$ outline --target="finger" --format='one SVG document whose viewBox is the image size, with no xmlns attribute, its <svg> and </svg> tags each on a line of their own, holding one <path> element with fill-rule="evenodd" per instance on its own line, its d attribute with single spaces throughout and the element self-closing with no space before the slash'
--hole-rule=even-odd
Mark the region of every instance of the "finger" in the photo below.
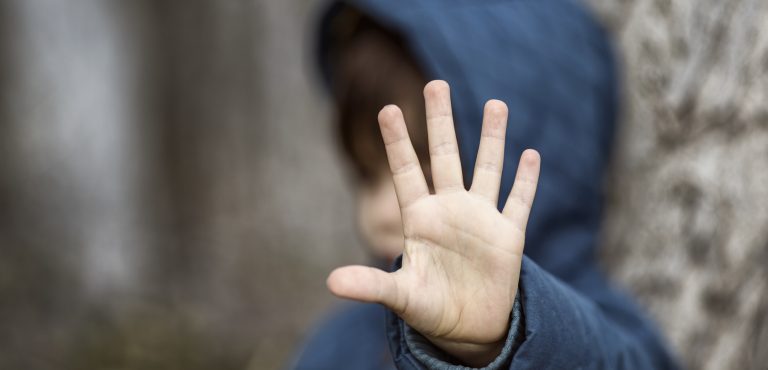
<svg viewBox="0 0 768 370">
<path fill-rule="evenodd" d="M 378 117 L 390 167 L 400 207 L 405 208 L 422 197 L 429 195 L 429 191 L 419 161 L 411 143 L 401 110 L 397 106 L 388 105 L 381 110 Z"/>
<path fill-rule="evenodd" d="M 512 189 L 504 207 L 503 214 L 509 218 L 524 233 L 536 191 L 540 170 L 540 156 L 538 152 L 532 149 L 528 149 L 522 153 L 515 180 Z"/>
<path fill-rule="evenodd" d="M 376 303 L 382 304 L 398 313 L 403 311 L 404 306 L 401 295 L 399 293 L 396 273 L 389 273 L 375 268 L 364 266 L 345 266 L 334 270 L 329 276 L 326 283 L 330 291 L 338 297 L 365 302 Z"/>
<path fill-rule="evenodd" d="M 497 204 L 503 165 L 505 136 L 507 121 L 508 109 L 505 103 L 498 100 L 490 100 L 485 105 L 480 143 L 474 173 L 473 180 L 470 191 L 483 197 L 488 199 L 494 206 Z"/>
<path fill-rule="evenodd" d="M 449 85 L 444 81 L 437 80 L 429 82 L 425 87 L 424 91 L 429 147 L 431 164 L 432 178 L 436 192 L 463 189 L 462 171 L 452 115 Z"/>
</svg>

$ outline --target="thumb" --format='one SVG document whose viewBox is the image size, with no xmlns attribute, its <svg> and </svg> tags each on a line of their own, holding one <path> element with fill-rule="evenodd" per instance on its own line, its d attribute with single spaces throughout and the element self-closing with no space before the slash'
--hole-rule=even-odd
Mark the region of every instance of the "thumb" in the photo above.
<svg viewBox="0 0 768 370">
<path fill-rule="evenodd" d="M 396 277 L 396 273 L 388 273 L 378 269 L 360 265 L 342 267 L 335 269 L 329 276 L 326 282 L 329 289 L 333 294 L 339 297 L 349 299 L 365 302 L 380 303 L 396 312 L 401 312 L 403 305 L 401 301 Z"/>
</svg>

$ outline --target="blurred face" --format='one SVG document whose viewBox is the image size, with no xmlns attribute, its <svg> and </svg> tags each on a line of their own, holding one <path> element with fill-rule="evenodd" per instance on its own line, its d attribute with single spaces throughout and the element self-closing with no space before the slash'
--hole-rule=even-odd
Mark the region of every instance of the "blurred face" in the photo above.
<svg viewBox="0 0 768 370">
<path fill-rule="evenodd" d="M 404 242 L 400 211 L 391 175 L 388 170 L 382 169 L 379 175 L 374 180 L 358 185 L 357 194 L 357 214 L 359 231 L 367 245 L 376 257 L 384 259 L 389 262 L 393 261 L 403 250 Z"/>
<path fill-rule="evenodd" d="M 385 164 L 373 181 L 358 182 L 357 189 L 357 218 L 359 231 L 367 246 L 374 255 L 391 263 L 396 257 L 402 253 L 404 246 L 404 238 L 400 210 L 391 173 Z M 428 186 L 433 193 L 429 162 L 423 162 L 422 168 Z"/>
<path fill-rule="evenodd" d="M 387 104 L 396 104 L 403 110 L 411 139 L 420 158 L 427 158 L 428 149 L 423 95 L 422 90 L 427 81 L 402 39 L 359 13 L 348 13 L 348 17 L 357 17 L 353 23 L 357 25 L 353 34 L 340 33 L 328 57 L 334 69 L 333 95 L 337 110 L 337 131 L 342 150 L 349 162 L 357 197 L 357 221 L 360 234 L 367 247 L 375 257 L 390 262 L 402 252 L 404 243 L 400 212 L 386 158 L 385 150 L 376 119 L 379 110 Z"/>
</svg>

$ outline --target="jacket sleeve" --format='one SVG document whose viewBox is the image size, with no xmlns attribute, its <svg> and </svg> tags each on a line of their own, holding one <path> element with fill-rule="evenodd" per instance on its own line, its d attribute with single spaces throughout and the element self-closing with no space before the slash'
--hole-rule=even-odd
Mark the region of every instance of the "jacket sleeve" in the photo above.
<svg viewBox="0 0 768 370">
<path fill-rule="evenodd" d="M 596 269 L 582 276 L 572 285 L 567 284 L 541 268 L 530 258 L 524 257 L 522 266 L 518 298 L 519 305 L 513 311 L 508 338 L 502 354 L 486 369 L 674 369 L 678 367 L 650 323 L 640 315 L 631 302 L 609 287 Z M 425 340 L 420 340 L 406 324 L 393 313 L 389 311 L 387 321 L 390 349 L 398 369 L 470 369 L 459 365 L 449 356 L 441 352 Z"/>
</svg>

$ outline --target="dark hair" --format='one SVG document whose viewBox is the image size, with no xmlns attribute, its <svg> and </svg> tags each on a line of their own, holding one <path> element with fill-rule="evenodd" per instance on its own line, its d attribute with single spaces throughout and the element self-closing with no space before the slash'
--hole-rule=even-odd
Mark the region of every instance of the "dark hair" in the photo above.
<svg viewBox="0 0 768 370">
<path fill-rule="evenodd" d="M 344 156 L 348 159 L 356 179 L 365 182 L 373 181 L 387 164 L 386 155 L 377 120 L 377 114 L 382 107 L 388 104 L 397 104 L 403 111 L 414 147 L 420 159 L 426 160 L 428 151 L 423 95 L 422 90 L 426 80 L 420 68 L 400 37 L 350 8 L 339 15 L 345 23 L 346 32 L 342 32 L 333 39 L 329 53 L 331 69 L 331 85 L 336 114 L 336 133 Z"/>
</svg>

